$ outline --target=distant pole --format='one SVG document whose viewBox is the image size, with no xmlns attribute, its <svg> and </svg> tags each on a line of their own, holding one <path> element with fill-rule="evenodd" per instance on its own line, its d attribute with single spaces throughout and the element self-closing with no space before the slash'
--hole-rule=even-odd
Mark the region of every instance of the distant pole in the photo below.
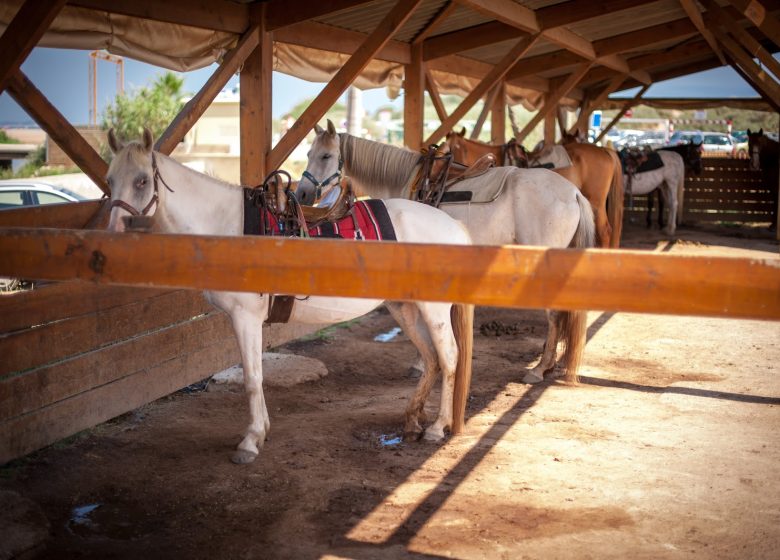
<svg viewBox="0 0 780 560">
<path fill-rule="evenodd" d="M 363 115 L 362 100 L 362 91 L 354 86 L 350 86 L 347 91 L 347 132 L 352 135 L 357 136 L 362 136 L 362 119 Z"/>
</svg>

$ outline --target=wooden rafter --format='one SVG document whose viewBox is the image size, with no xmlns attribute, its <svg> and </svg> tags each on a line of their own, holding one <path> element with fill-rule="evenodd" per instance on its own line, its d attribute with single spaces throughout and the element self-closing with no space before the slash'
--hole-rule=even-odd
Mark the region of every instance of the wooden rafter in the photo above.
<svg viewBox="0 0 780 560">
<path fill-rule="evenodd" d="M 519 133 L 516 138 L 518 142 L 522 143 L 527 136 L 537 125 L 541 120 L 555 111 L 560 100 L 568 94 L 577 84 L 583 77 L 591 66 L 592 62 L 584 62 L 579 65 L 576 70 L 569 75 L 568 78 L 551 93 L 546 96 L 544 104 L 534 116 Z"/>
<path fill-rule="evenodd" d="M 278 168 L 290 154 L 295 147 L 309 132 L 318 121 L 388 41 L 397 30 L 405 23 L 422 0 L 399 0 L 362 44 L 336 74 L 293 125 L 287 133 L 274 148 L 270 154 L 268 164 L 270 168 Z"/>
<path fill-rule="evenodd" d="M 759 91 L 759 93 L 769 101 L 776 107 L 780 107 L 780 84 L 756 64 L 751 56 L 745 51 L 734 40 L 721 30 L 718 29 L 714 31 L 718 39 L 735 63 L 741 69 L 743 74 L 747 77 L 750 84 Z"/>
<path fill-rule="evenodd" d="M 766 9 L 766 0 L 728 0 L 734 7 L 764 33 L 769 40 L 773 41 L 776 45 L 780 45 L 780 24 L 776 18 Z"/>
<path fill-rule="evenodd" d="M 712 13 L 716 22 L 724 26 L 729 33 L 749 52 L 753 54 L 764 65 L 773 73 L 776 78 L 780 79 L 780 63 L 749 33 L 732 19 L 728 15 L 718 4 L 711 0 L 700 0 L 710 14 Z"/>
<path fill-rule="evenodd" d="M 0 94 L 4 91 L 13 75 L 17 72 L 26 58 L 48 29 L 51 23 L 64 5 L 67 0 L 26 0 L 19 9 L 0 38 L 0 53 L 4 53 L 0 60 Z"/>
<path fill-rule="evenodd" d="M 19 105 L 46 131 L 49 136 L 104 193 L 110 194 L 106 181 L 106 176 L 108 169 L 107 164 L 55 107 L 45 97 L 19 69 L 8 82 L 8 92 Z"/>
<path fill-rule="evenodd" d="M 425 86 L 435 110 L 441 122 L 443 122 L 447 117 L 447 113 L 440 96 L 438 92 L 438 89 L 432 76 L 429 69 L 425 68 Z"/>
<path fill-rule="evenodd" d="M 724 65 L 726 64 L 726 60 L 715 38 L 705 24 L 702 15 L 696 2 L 696 0 L 679 0 L 683 8 L 692 22 L 706 41 Z"/>
<path fill-rule="evenodd" d="M 649 87 L 649 85 L 644 85 L 634 97 L 626 101 L 612 121 L 602 130 L 594 142 L 599 142 L 607 133 L 610 130 L 614 127 L 629 109 L 639 103 L 642 97 Z"/>
<path fill-rule="evenodd" d="M 473 129 L 470 134 L 470 139 L 478 139 L 488 115 L 492 109 L 495 99 L 502 87 L 502 83 L 500 82 L 485 94 L 483 106 Z"/>
<path fill-rule="evenodd" d="M 428 23 L 416 36 L 412 42 L 412 44 L 420 44 L 432 34 L 452 13 L 456 9 L 458 5 L 451 0 L 448 0 L 444 6 Z"/>
<path fill-rule="evenodd" d="M 493 87 L 502 79 L 509 70 L 539 39 L 539 35 L 532 35 L 519 40 L 510 50 L 486 75 L 461 103 L 429 137 L 426 141 L 426 145 L 433 143 L 445 135 L 487 91 Z"/>
<path fill-rule="evenodd" d="M 166 0 L 162 2 L 158 0 L 112 0 L 108 3 L 104 0 L 68 0 L 68 4 L 100 11 L 165 22 L 239 34 L 243 33 L 249 27 L 248 5 L 227 0 L 200 0 L 196 3 L 189 0 Z"/>
<path fill-rule="evenodd" d="M 698 30 L 688 18 L 683 18 L 674 21 L 608 37 L 593 42 L 594 48 L 599 56 L 619 53 L 638 48 L 644 47 L 674 39 L 680 39 L 696 34 Z"/>
<path fill-rule="evenodd" d="M 269 31 L 320 17 L 343 10 L 347 10 L 372 1 L 373 0 L 318 0 L 314 2 L 306 2 L 283 0 L 272 0 L 266 3 L 266 24 Z"/>
<path fill-rule="evenodd" d="M 599 108 L 605 102 L 609 95 L 619 90 L 620 86 L 624 83 L 628 76 L 624 74 L 616 74 L 610 81 L 599 93 L 597 96 L 587 102 L 580 112 L 577 120 L 568 133 L 574 134 L 577 129 L 587 129 L 588 120 L 593 111 Z"/>
<path fill-rule="evenodd" d="M 507 80 L 512 80 L 544 72 L 566 68 L 583 61 L 582 57 L 565 49 L 546 54 L 530 57 L 523 59 L 522 63 L 515 66 L 507 75 Z"/>
<path fill-rule="evenodd" d="M 259 26 L 254 26 L 242 36 L 237 46 L 227 54 L 219 68 L 212 74 L 198 93 L 191 99 L 187 103 L 156 142 L 156 149 L 165 154 L 170 154 L 202 115 L 215 98 L 259 44 L 260 38 Z"/>
<path fill-rule="evenodd" d="M 617 12 L 652 2 L 657 0 L 603 0 L 599 1 L 589 0 L 571 0 L 549 6 L 538 8 L 535 12 L 542 29 L 546 29 L 568 25 L 607 15 L 612 16 Z"/>
</svg>

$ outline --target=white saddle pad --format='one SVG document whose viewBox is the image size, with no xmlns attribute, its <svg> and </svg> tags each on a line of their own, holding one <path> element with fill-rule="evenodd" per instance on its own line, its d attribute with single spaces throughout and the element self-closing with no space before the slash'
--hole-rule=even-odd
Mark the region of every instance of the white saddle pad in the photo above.
<svg viewBox="0 0 780 560">
<path fill-rule="evenodd" d="M 572 165 L 569 155 L 564 146 L 558 145 L 554 145 L 549 148 L 544 150 L 537 156 L 529 160 L 529 167 L 545 167 L 555 169 L 558 169 L 568 167 Z"/>
</svg>

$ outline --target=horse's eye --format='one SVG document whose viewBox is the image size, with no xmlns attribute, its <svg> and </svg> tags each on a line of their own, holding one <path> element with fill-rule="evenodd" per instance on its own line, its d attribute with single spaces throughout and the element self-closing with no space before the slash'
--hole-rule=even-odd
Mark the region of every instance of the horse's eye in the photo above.
<svg viewBox="0 0 780 560">
<path fill-rule="evenodd" d="M 331 158 L 331 154 L 327 153 L 322 156 L 323 161 Z"/>
</svg>

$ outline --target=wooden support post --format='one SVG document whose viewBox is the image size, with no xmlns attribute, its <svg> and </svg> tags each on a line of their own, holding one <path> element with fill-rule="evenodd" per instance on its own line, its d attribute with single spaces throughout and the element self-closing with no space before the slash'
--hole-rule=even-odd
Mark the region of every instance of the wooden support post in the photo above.
<svg viewBox="0 0 780 560">
<path fill-rule="evenodd" d="M 362 44 L 336 74 L 273 149 L 269 157 L 268 166 L 272 169 L 279 167 L 294 149 L 360 73 L 398 30 L 405 23 L 422 0 L 399 0 Z"/>
<path fill-rule="evenodd" d="M 108 165 L 65 118 L 30 81 L 21 71 L 17 70 L 11 77 L 8 83 L 8 92 L 13 98 L 47 133 L 50 137 L 104 193 L 110 194 L 106 179 Z"/>
<path fill-rule="evenodd" d="M 506 100 L 505 83 L 501 82 L 497 87 L 498 91 L 494 98 L 491 110 L 491 143 L 495 145 L 503 145 L 506 141 Z"/>
<path fill-rule="evenodd" d="M 582 131 L 587 130 L 589 118 L 593 111 L 599 108 L 606 100 L 611 93 L 615 92 L 628 77 L 626 74 L 618 74 L 612 78 L 608 84 L 594 99 L 589 101 L 586 106 L 585 113 L 581 112 L 574 126 L 569 132 L 573 134 L 578 129 Z"/>
<path fill-rule="evenodd" d="M 26 0 L 10 22 L 0 38 L 0 53 L 4 53 L 0 60 L 0 94 L 4 91 L 12 78 L 32 50 L 38 43 L 67 0 Z"/>
<path fill-rule="evenodd" d="M 529 133 L 537 126 L 540 121 L 553 112 L 562 98 L 571 91 L 584 76 L 593 63 L 591 62 L 586 62 L 580 64 L 569 76 L 566 80 L 551 93 L 546 96 L 544 104 L 537 113 L 521 131 L 516 139 L 518 142 L 522 143 Z"/>
<path fill-rule="evenodd" d="M 598 143 L 617 122 L 622 118 L 626 111 L 638 103 L 645 92 L 649 89 L 650 85 L 644 85 L 632 99 L 626 101 L 612 121 L 603 129 L 594 142 Z"/>
<path fill-rule="evenodd" d="M 417 43 L 412 45 L 410 49 L 411 57 L 411 63 L 405 66 L 404 77 L 404 143 L 409 149 L 417 151 L 423 147 L 422 143 L 424 131 L 424 104 L 425 74 L 422 56 L 422 43 Z"/>
<path fill-rule="evenodd" d="M 254 26 L 243 35 L 236 47 L 227 54 L 219 68 L 212 74 L 198 93 L 191 99 L 187 103 L 156 142 L 155 149 L 164 154 L 169 155 L 182 140 L 186 134 L 203 114 L 215 98 L 258 45 L 260 34 L 258 26 Z"/>
<path fill-rule="evenodd" d="M 272 89 L 273 45 L 272 34 L 266 30 L 264 12 L 267 3 L 257 7 L 251 6 L 250 17 L 259 25 L 259 44 L 246 60 L 240 74 L 240 178 L 242 185 L 260 185 L 267 174 L 275 168 L 270 166 L 268 161 L 272 142 Z"/>
<path fill-rule="evenodd" d="M 430 71 L 426 68 L 425 73 L 425 78 L 426 88 L 429 94 L 429 96 L 436 112 L 441 122 L 442 122 L 447 118 L 447 114 L 437 88 Z"/>
<path fill-rule="evenodd" d="M 0 276 L 60 280 L 75 279 L 96 284 L 140 285 L 147 287 L 181 287 L 213 290 L 376 298 L 397 301 L 427 301 L 454 302 L 505 307 L 642 312 L 780 320 L 780 269 L 775 258 L 742 258 L 592 249 L 584 250 L 513 246 L 465 246 L 395 243 L 358 243 L 344 240 L 302 239 L 255 236 L 224 237 L 148 233 L 139 235 L 87 230 L 0 229 Z"/>
<path fill-rule="evenodd" d="M 780 170 L 778 170 L 778 198 L 776 208 L 776 221 L 775 225 L 776 229 L 776 239 L 780 241 Z M 780 113 L 778 113 L 779 121 L 780 119 Z M 778 131 L 780 134 L 780 126 Z"/>
<path fill-rule="evenodd" d="M 547 95 L 545 98 L 545 103 L 544 107 L 552 106 L 553 110 L 546 112 L 543 120 L 544 124 L 543 129 L 543 138 L 545 145 L 550 145 L 555 144 L 556 134 L 555 126 L 556 122 L 557 103 L 551 101 Z"/>
<path fill-rule="evenodd" d="M 498 93 L 501 83 L 499 83 L 486 95 L 483 103 L 483 107 L 472 131 L 471 130 L 470 139 L 478 139 L 488 115 L 490 112 L 495 99 Z"/>
<path fill-rule="evenodd" d="M 447 118 L 426 141 L 426 145 L 435 142 L 446 134 L 490 88 L 494 87 L 517 62 L 539 39 L 539 35 L 532 35 L 520 39 L 514 46 L 488 73 L 452 113 Z"/>
</svg>

